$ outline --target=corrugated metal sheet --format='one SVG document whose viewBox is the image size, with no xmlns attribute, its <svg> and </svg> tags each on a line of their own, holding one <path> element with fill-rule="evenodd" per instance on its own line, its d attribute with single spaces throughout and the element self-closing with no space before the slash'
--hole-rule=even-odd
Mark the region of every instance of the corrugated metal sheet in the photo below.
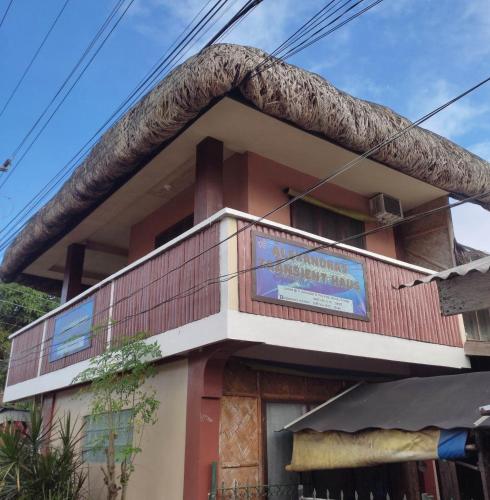
<svg viewBox="0 0 490 500">
<path fill-rule="evenodd" d="M 462 342 L 457 318 L 444 317 L 440 315 L 438 292 L 435 284 L 417 289 L 410 289 L 401 295 L 395 288 L 399 283 L 421 278 L 421 274 L 417 272 L 342 249 L 335 248 L 328 251 L 360 260 L 365 267 L 368 297 L 370 306 L 370 321 L 363 321 L 330 314 L 252 300 L 252 272 L 242 273 L 239 279 L 239 309 L 244 312 L 323 325 L 420 341 L 462 347 Z M 239 270 L 249 268 L 252 264 L 252 252 L 250 230 L 240 233 L 238 240 Z M 259 230 L 269 235 L 289 239 L 294 242 L 311 246 L 319 243 L 281 231 L 261 226 Z M 239 227 L 243 227 L 244 223 L 239 221 Z"/>
<path fill-rule="evenodd" d="M 11 385 L 28 380 L 37 376 L 39 357 L 41 345 L 44 323 L 41 323 L 26 331 L 15 338 L 11 348 L 11 354 L 10 365 L 8 375 L 7 385 Z"/>
<path fill-rule="evenodd" d="M 470 273 L 477 272 L 485 274 L 490 270 L 490 255 L 477 260 L 469 262 L 441 272 L 428 276 L 418 278 L 410 282 L 407 282 L 398 286 L 399 289 L 412 287 L 419 284 L 429 283 L 435 281 L 442 281 L 459 276 L 464 276 Z"/>
<path fill-rule="evenodd" d="M 397 429 L 409 431 L 417 431 L 431 427 L 442 429 L 456 429 L 460 428 L 471 429 L 479 427 L 490 428 L 490 417 L 482 417 L 478 408 L 490 403 L 490 372 L 474 372 L 461 374 L 429 377 L 415 377 L 389 382 L 364 384 L 360 384 L 314 409 L 309 413 L 285 426 L 285 429 L 295 432 L 310 429 L 318 432 L 337 431 L 353 433 L 367 429 Z"/>
</svg>

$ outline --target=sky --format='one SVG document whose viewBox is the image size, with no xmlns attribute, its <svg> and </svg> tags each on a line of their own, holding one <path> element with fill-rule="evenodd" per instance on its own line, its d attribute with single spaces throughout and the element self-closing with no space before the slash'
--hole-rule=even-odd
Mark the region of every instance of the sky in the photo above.
<svg viewBox="0 0 490 500">
<path fill-rule="evenodd" d="M 382 104 L 413 120 L 490 75 L 490 0 L 385 0 L 371 11 L 292 58 L 289 62 L 318 73 L 339 88 L 355 96 Z M 206 4 L 206 0 L 134 0 L 123 19 L 45 130 L 0 191 L 0 229 L 4 226 L 78 150 L 111 114 L 173 42 L 196 13 Z M 114 5 L 116 0 L 69 0 L 66 8 L 15 97 L 0 119 L 0 163 L 9 158 L 65 78 Z M 65 0 L 15 0 L 0 30 L 0 110 Z M 271 52 L 290 35 L 311 15 L 325 5 L 326 0 L 264 0 L 224 41 L 255 46 Z M 429 121 L 425 126 L 490 161 L 490 83 Z M 467 204 L 452 210 L 456 237 L 462 243 L 490 252 L 489 213 L 474 205 Z M 184 57 L 191 56 L 214 33 L 218 25 L 201 39 Z M 224 22 L 244 1 L 229 0 L 230 9 L 220 21 Z M 0 0 L 0 19 L 9 1 Z"/>
</svg>

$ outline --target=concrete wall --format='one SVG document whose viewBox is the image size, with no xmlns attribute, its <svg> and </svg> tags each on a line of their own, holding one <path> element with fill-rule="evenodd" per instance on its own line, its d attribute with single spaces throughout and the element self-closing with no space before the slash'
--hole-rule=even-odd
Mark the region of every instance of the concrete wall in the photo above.
<svg viewBox="0 0 490 500">
<path fill-rule="evenodd" d="M 187 360 L 180 360 L 159 366 L 155 377 L 147 383 L 156 390 L 156 397 L 160 402 L 157 424 L 144 428 L 140 447 L 144 450 L 136 457 L 135 470 L 130 480 L 127 500 L 140 499 L 178 500 L 183 498 L 187 396 L 187 377 L 188 371 Z M 81 396 L 78 390 L 73 389 L 56 394 L 55 405 L 55 415 L 60 416 L 69 411 L 81 421 L 89 413 L 90 397 L 87 393 Z M 88 487 L 90 500 L 102 500 L 106 498 L 106 493 L 99 464 L 90 464 L 89 469 Z M 133 444 L 138 445 L 138 437 L 135 432 Z"/>
</svg>

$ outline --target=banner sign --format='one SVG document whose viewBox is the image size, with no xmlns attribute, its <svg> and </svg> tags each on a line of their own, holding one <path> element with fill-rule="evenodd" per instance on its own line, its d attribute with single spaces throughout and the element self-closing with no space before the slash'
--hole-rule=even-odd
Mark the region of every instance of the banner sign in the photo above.
<svg viewBox="0 0 490 500">
<path fill-rule="evenodd" d="M 257 300 L 296 307 L 365 320 L 369 320 L 365 277 L 362 263 L 350 258 L 321 251 L 308 251 L 309 247 L 283 239 L 269 236 L 263 233 L 253 232 L 253 267 L 262 266 L 254 271 L 254 289 L 253 298 Z"/>
<path fill-rule="evenodd" d="M 94 307 L 94 299 L 91 299 L 65 313 L 57 318 L 55 322 L 54 330 L 49 359 L 52 362 L 74 353 L 79 352 L 91 346 L 91 335 Z"/>
</svg>

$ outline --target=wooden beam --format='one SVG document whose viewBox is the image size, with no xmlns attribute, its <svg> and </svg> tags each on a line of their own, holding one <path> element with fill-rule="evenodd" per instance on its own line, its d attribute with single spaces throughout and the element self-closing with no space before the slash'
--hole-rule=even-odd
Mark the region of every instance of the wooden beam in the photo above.
<svg viewBox="0 0 490 500">
<path fill-rule="evenodd" d="M 83 269 L 82 282 L 84 278 L 87 279 L 92 280 L 101 281 L 111 275 L 109 274 L 99 273 L 94 271 L 84 270 Z M 51 271 L 63 274 L 65 269 L 61 266 L 51 266 L 48 271 Z"/>
<path fill-rule="evenodd" d="M 490 273 L 472 272 L 463 276 L 458 276 L 442 281 L 437 282 L 442 314 L 446 316 L 452 315 L 489 308 L 490 306 Z"/>
<path fill-rule="evenodd" d="M 213 138 L 208 137 L 197 145 L 196 152 L 196 177 L 194 207 L 194 224 L 201 222 L 223 208 L 224 204 L 223 199 L 223 143 Z"/>
<path fill-rule="evenodd" d="M 473 340 L 466 340 L 464 344 L 464 353 L 469 356 L 490 356 L 490 342 L 485 341 Z"/>
<path fill-rule="evenodd" d="M 476 431 L 475 435 L 478 452 L 478 465 L 480 472 L 482 482 L 483 500 L 490 500 L 490 433 L 483 431 Z"/>
<path fill-rule="evenodd" d="M 461 500 L 460 489 L 456 469 L 456 464 L 450 461 L 440 460 L 438 461 L 439 475 L 439 482 L 441 497 L 442 500 Z"/>
<path fill-rule="evenodd" d="M 61 303 L 63 304 L 83 291 L 82 280 L 84 259 L 85 255 L 85 249 L 84 245 L 78 244 L 71 244 L 67 249 L 67 253 L 65 265 L 64 274 L 61 297 Z"/>
<path fill-rule="evenodd" d="M 87 240 L 84 244 L 86 250 L 113 255 L 124 257 L 128 258 L 128 250 L 117 246 L 103 243 L 95 242 L 96 241 Z"/>
</svg>

